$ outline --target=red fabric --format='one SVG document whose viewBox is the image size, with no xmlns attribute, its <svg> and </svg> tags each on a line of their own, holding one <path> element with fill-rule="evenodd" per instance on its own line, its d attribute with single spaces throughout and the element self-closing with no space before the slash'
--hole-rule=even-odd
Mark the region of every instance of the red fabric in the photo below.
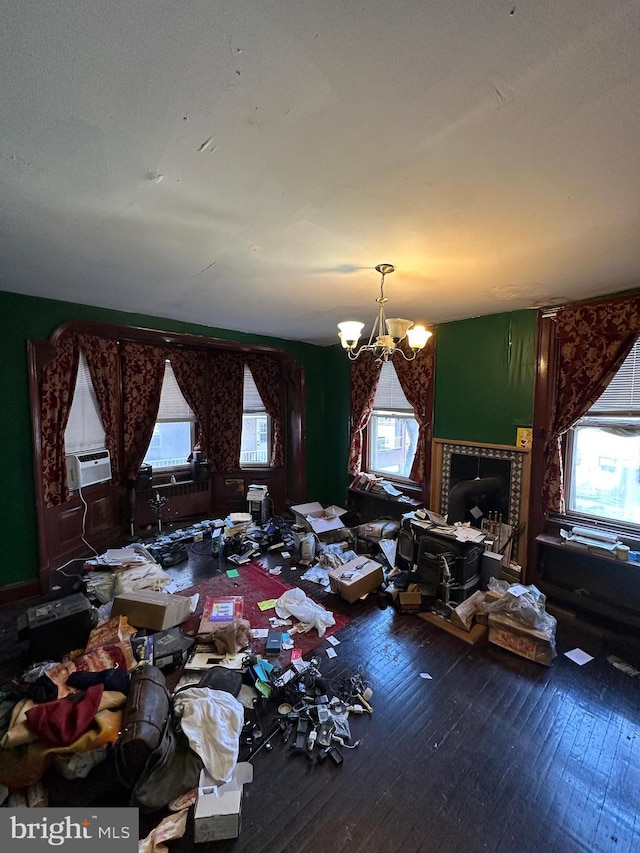
<svg viewBox="0 0 640 853">
<path fill-rule="evenodd" d="M 65 746 L 72 743 L 89 728 L 99 708 L 104 689 L 104 684 L 98 684 L 88 688 L 84 693 L 72 694 L 64 698 L 41 704 L 29 709 L 26 713 L 27 723 L 43 742 L 55 746 Z"/>
<path fill-rule="evenodd" d="M 222 473 L 237 471 L 240 465 L 243 404 L 243 389 L 244 357 L 240 354 L 225 352 L 211 353 L 209 360 L 210 370 L 210 380 L 211 426 L 208 455 L 213 471 Z"/>
<path fill-rule="evenodd" d="M 195 615 L 191 617 L 182 628 L 188 631 L 196 631 L 204 608 L 205 600 L 208 596 L 222 597 L 241 594 L 244 598 L 244 618 L 248 620 L 252 628 L 269 628 L 269 617 L 276 615 L 274 610 L 261 611 L 257 603 L 261 601 L 279 598 L 285 591 L 294 587 L 281 581 L 256 564 L 252 563 L 239 568 L 239 576 L 231 579 L 224 573 L 205 580 L 185 590 L 181 590 L 179 594 L 187 597 L 196 593 L 200 594 L 199 604 Z M 332 610 L 330 603 L 322 602 L 323 607 L 333 613 L 335 624 L 328 628 L 323 638 L 319 638 L 315 628 L 305 634 L 293 634 L 295 647 L 305 655 L 310 652 L 325 638 L 337 632 L 349 622 L 348 617 Z M 287 654 L 280 659 L 283 664 L 287 662 L 284 658 Z"/>
<path fill-rule="evenodd" d="M 122 374 L 123 390 L 124 450 L 123 478 L 134 482 L 151 440 L 158 412 L 164 373 L 166 353 L 162 348 L 132 343 L 127 343 L 122 346 L 123 368 Z"/>
<path fill-rule="evenodd" d="M 54 357 L 43 367 L 40 378 L 40 420 L 42 451 L 42 479 L 44 504 L 48 507 L 60 505 L 68 498 L 66 475 L 65 444 L 64 440 L 77 373 L 78 361 L 78 350 L 76 337 L 72 334 L 64 334 L 56 341 Z"/>
<path fill-rule="evenodd" d="M 270 465 L 274 467 L 284 466 L 283 417 L 283 397 L 281 392 L 284 387 L 284 380 L 280 361 L 272 356 L 263 355 L 247 355 L 247 363 L 272 424 L 272 449 Z"/>
<path fill-rule="evenodd" d="M 120 401 L 119 384 L 119 346 L 117 341 L 93 336 L 81 335 L 79 338 L 80 346 L 85 356 L 98 404 L 105 435 L 106 449 L 110 451 L 112 474 L 114 480 L 118 482 L 121 465 L 119 454 L 118 427 L 118 409 L 115 401 Z"/>
<path fill-rule="evenodd" d="M 542 499 L 545 512 L 564 511 L 561 441 L 563 435 L 584 415 L 603 392 L 627 356 L 640 332 L 640 295 L 610 302 L 572 306 L 558 311 L 555 322 L 555 331 L 559 344 L 553 409 L 545 442 L 545 474 Z"/>
<path fill-rule="evenodd" d="M 351 423 L 351 441 L 348 464 L 348 472 L 353 475 L 357 474 L 361 471 L 363 431 L 370 419 L 376 390 L 380 375 L 381 364 L 377 363 L 375 358 L 370 352 L 365 352 L 357 359 L 351 363 L 351 394 L 350 401 Z"/>
<path fill-rule="evenodd" d="M 177 348 L 169 352 L 170 361 L 178 384 L 188 404 L 195 414 L 199 426 L 201 447 L 208 447 L 210 432 L 210 428 L 208 416 L 207 369 L 207 354 L 203 351 L 190 350 Z"/>
<path fill-rule="evenodd" d="M 415 359 L 406 362 L 400 354 L 393 356 L 392 363 L 405 396 L 413 408 L 419 430 L 415 453 L 409 477 L 414 482 L 423 483 L 425 478 L 426 463 L 431 451 L 430 443 L 432 408 L 432 395 L 430 391 L 433 384 L 434 360 L 433 336 L 423 350 L 417 352 Z M 404 340 L 400 345 L 409 354 L 410 349 Z"/>
</svg>

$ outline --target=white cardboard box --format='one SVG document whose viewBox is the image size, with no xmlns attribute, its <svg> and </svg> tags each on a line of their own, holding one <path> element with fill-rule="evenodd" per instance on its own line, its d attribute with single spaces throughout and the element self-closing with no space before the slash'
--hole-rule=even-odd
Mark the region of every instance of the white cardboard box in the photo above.
<svg viewBox="0 0 640 853">
<path fill-rule="evenodd" d="M 340 517 L 345 514 L 347 510 L 334 505 L 324 507 L 317 501 L 304 504 L 292 506 L 291 508 L 303 524 L 305 524 L 316 533 L 320 534 L 328 531 L 342 528 L 343 524 Z"/>
<path fill-rule="evenodd" d="M 253 766 L 248 762 L 239 762 L 235 767 L 230 781 L 217 786 L 205 770 L 201 771 L 194 816 L 194 839 L 196 843 L 236 838 L 240 834 L 243 785 L 253 781 Z"/>
</svg>

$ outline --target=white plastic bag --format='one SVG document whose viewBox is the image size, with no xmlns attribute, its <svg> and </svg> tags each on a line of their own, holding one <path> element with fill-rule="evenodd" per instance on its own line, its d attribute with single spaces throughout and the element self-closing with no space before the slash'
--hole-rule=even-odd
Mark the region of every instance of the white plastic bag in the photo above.
<svg viewBox="0 0 640 853">
<path fill-rule="evenodd" d="M 325 609 L 319 604 L 309 599 L 300 588 L 287 590 L 276 602 L 275 607 L 276 614 L 281 618 L 293 616 L 300 621 L 296 628 L 300 633 L 305 633 L 315 627 L 320 637 L 324 635 L 327 628 L 335 624 L 335 620 L 333 614 Z"/>
</svg>

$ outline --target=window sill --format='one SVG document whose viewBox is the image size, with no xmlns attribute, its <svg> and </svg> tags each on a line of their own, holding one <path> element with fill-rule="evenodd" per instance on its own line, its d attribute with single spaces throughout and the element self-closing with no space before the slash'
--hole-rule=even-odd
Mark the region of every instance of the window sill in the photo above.
<svg viewBox="0 0 640 853">
<path fill-rule="evenodd" d="M 559 536 L 561 528 L 568 529 L 579 526 L 616 534 L 623 543 L 629 546 L 632 551 L 640 551 L 640 526 L 611 521 L 598 520 L 578 513 L 569 513 L 564 515 L 558 514 L 550 515 L 547 526 L 551 534 Z"/>
</svg>

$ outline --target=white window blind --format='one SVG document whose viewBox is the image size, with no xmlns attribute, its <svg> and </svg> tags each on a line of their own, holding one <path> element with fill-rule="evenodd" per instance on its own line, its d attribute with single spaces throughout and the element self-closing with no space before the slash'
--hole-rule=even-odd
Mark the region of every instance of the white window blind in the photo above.
<svg viewBox="0 0 640 853">
<path fill-rule="evenodd" d="M 85 356 L 81 351 L 79 360 L 77 377 L 68 421 L 65 433 L 65 453 L 70 454 L 75 454 L 92 450 L 105 449 L 105 433 L 101 418 L 97 401 Z"/>
<path fill-rule="evenodd" d="M 380 376 L 374 400 L 374 409 L 379 410 L 414 413 L 414 411 L 403 391 L 395 370 L 391 362 L 383 362 L 381 369 Z"/>
<path fill-rule="evenodd" d="M 601 396 L 591 408 L 589 414 L 624 413 L 640 412 L 640 337 L 634 345 L 617 373 Z"/>
<path fill-rule="evenodd" d="M 244 369 L 243 400 L 243 412 L 262 412 L 266 411 L 264 403 L 259 393 L 249 367 L 245 364 Z"/>
<path fill-rule="evenodd" d="M 192 421 L 196 420 L 195 414 L 188 404 L 184 397 L 176 379 L 173 369 L 169 360 L 166 361 L 160 403 L 157 420 L 163 422 Z"/>
</svg>

